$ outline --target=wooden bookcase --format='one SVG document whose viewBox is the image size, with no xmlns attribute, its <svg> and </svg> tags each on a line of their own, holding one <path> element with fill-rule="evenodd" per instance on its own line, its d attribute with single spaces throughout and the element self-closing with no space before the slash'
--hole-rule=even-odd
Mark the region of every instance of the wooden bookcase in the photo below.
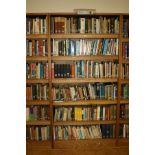
<svg viewBox="0 0 155 155">
<path fill-rule="evenodd" d="M 128 148 L 129 142 L 128 134 L 123 136 L 128 138 L 122 138 L 123 134 L 119 131 L 127 130 L 129 122 L 128 116 L 124 118 L 124 111 L 128 114 L 129 106 L 128 91 L 129 80 L 128 76 L 129 72 L 129 53 L 124 53 L 129 47 L 129 31 L 128 33 L 129 18 L 129 14 L 104 14 L 100 13 L 93 15 L 79 15 L 71 13 L 29 13 L 26 15 L 27 21 L 27 32 L 26 36 L 27 44 L 27 54 L 26 58 L 27 68 L 27 72 L 26 87 L 29 87 L 26 93 L 27 93 L 26 106 L 29 114 L 33 111 L 40 113 L 46 113 L 45 119 L 39 118 L 30 118 L 26 121 L 27 131 L 26 139 L 27 150 L 27 154 L 32 154 L 28 151 L 37 150 L 46 150 L 50 151 L 59 150 L 60 152 L 65 149 L 71 152 L 62 152 L 65 154 L 76 154 L 82 150 L 88 151 L 91 154 L 88 150 L 102 150 L 103 152 L 108 148 Z M 81 78 L 53 78 L 52 71 L 52 63 L 70 63 L 79 61 L 81 60 L 85 61 L 110 62 L 117 62 L 118 66 L 118 77 L 103 77 L 95 78 L 93 77 L 89 78 L 85 77 Z M 61 55 L 57 56 L 53 55 L 54 40 L 65 40 L 69 39 L 81 39 L 85 40 L 110 39 L 118 39 L 118 55 L 83 55 L 63 56 Z M 51 33 L 52 25 L 55 29 L 56 25 L 52 24 L 53 20 L 55 17 L 77 18 L 97 18 L 101 17 L 112 18 L 117 17 L 119 21 L 119 33 L 77 33 Z M 76 85 L 95 84 L 93 83 L 115 84 L 117 87 L 117 98 L 112 100 L 104 99 L 75 100 L 57 102 L 53 100 L 53 93 L 52 89 L 56 86 L 59 87 L 59 85 L 64 86 Z M 100 106 L 105 106 L 112 105 L 116 106 L 116 120 L 86 120 L 78 121 L 74 120 L 58 121 L 54 121 L 55 109 L 61 107 L 86 107 Z M 99 125 L 101 124 L 110 124 L 115 125 L 114 138 L 105 138 L 79 139 L 70 139 L 66 140 L 62 139 L 56 139 L 55 128 L 57 126 L 88 126 Z M 45 134 L 45 140 L 35 140 L 40 137 L 37 137 L 33 128 L 31 131 L 35 136 L 34 140 L 30 134 L 30 128 L 37 127 L 38 132 Z M 34 63 L 35 66 L 44 65 L 43 78 L 40 72 L 40 77 L 33 72 Z M 48 126 L 49 130 L 45 133 L 47 131 L 38 128 L 41 127 L 45 127 Z M 32 94 L 33 91 L 39 94 L 43 92 L 38 98 L 36 93 Z M 119 154 L 116 149 L 114 153 Z M 29 32 L 29 30 L 34 30 L 34 32 Z M 121 95 L 125 92 L 125 97 Z M 38 30 L 37 24 L 40 24 Z M 45 95 L 46 100 L 42 95 Z M 123 32 L 127 30 L 127 33 Z M 36 111 L 34 109 L 38 107 Z M 39 88 L 42 92 L 38 90 Z M 128 154 L 127 150 L 126 154 Z"/>
</svg>

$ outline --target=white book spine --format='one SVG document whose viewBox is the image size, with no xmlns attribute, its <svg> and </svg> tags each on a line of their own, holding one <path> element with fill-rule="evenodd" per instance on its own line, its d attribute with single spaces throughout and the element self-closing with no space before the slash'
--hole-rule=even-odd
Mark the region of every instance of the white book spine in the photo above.
<svg viewBox="0 0 155 155">
<path fill-rule="evenodd" d="M 42 47 L 43 51 L 43 56 L 45 56 L 46 51 L 45 50 L 46 42 L 47 41 L 43 40 L 43 49 Z"/>
<path fill-rule="evenodd" d="M 97 120 L 100 120 L 100 106 L 97 106 Z"/>
<path fill-rule="evenodd" d="M 29 56 L 32 56 L 32 42 L 29 42 Z"/>
<path fill-rule="evenodd" d="M 43 19 L 40 19 L 40 24 L 41 28 L 40 29 L 40 33 L 43 34 Z"/>
<path fill-rule="evenodd" d="M 126 138 L 126 125 L 124 123 L 123 128 L 123 138 Z"/>
<path fill-rule="evenodd" d="M 118 51 L 119 41 L 120 40 L 116 39 L 116 55 L 118 55 Z"/>
<path fill-rule="evenodd" d="M 105 120 L 105 105 L 103 108 L 103 120 Z"/>
<path fill-rule="evenodd" d="M 85 33 L 85 18 L 80 18 L 81 25 L 80 29 L 80 33 Z"/>
<path fill-rule="evenodd" d="M 36 78 L 39 79 L 40 79 L 40 63 L 38 63 L 37 67 L 37 71 Z"/>
<path fill-rule="evenodd" d="M 100 19 L 96 19 L 96 33 L 99 34 L 100 32 Z"/>
</svg>

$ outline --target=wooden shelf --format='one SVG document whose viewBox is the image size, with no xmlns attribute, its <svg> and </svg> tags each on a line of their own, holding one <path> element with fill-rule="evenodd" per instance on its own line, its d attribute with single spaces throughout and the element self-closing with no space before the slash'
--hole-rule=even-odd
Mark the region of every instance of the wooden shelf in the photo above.
<svg viewBox="0 0 155 155">
<path fill-rule="evenodd" d="M 119 138 L 118 141 L 118 146 L 128 146 L 129 144 L 129 139 L 127 138 Z"/>
<path fill-rule="evenodd" d="M 41 39 L 39 38 L 43 39 L 47 39 L 48 38 L 48 34 L 27 34 L 26 37 L 26 39 Z"/>
<path fill-rule="evenodd" d="M 51 124 L 49 120 L 44 120 L 40 121 L 26 121 L 26 125 L 50 125 Z"/>
<path fill-rule="evenodd" d="M 26 59 L 26 61 L 48 61 L 48 57 L 46 56 L 27 56 Z"/>
<path fill-rule="evenodd" d="M 42 84 L 47 83 L 50 82 L 46 79 L 27 79 L 26 82 L 27 84 L 40 83 L 44 83 Z"/>
<path fill-rule="evenodd" d="M 42 141 L 30 140 L 26 140 L 26 147 L 40 147 L 47 148 L 51 148 L 51 141 L 49 140 Z"/>
<path fill-rule="evenodd" d="M 60 84 L 61 83 L 68 84 L 72 83 L 70 84 L 77 83 L 87 83 L 102 82 L 115 82 L 119 81 L 115 78 L 76 78 L 78 79 L 72 78 L 54 78 L 56 79 L 52 79 L 52 83 L 55 84 Z"/>
<path fill-rule="evenodd" d="M 120 100 L 120 103 L 123 104 L 129 104 L 129 100 L 127 99 L 122 100 L 124 99 Z"/>
<path fill-rule="evenodd" d="M 50 104 L 49 100 L 27 100 L 26 103 L 26 105 L 49 105 Z"/>
<path fill-rule="evenodd" d="M 103 105 L 112 104 L 117 104 L 117 100 L 80 100 L 78 101 L 63 101 L 57 102 L 59 101 L 54 101 L 53 104 L 55 106 L 61 106 L 76 105 L 94 105 L 99 104 Z"/>
<path fill-rule="evenodd" d="M 105 124 L 116 124 L 116 121 L 115 120 L 111 120 L 107 121 L 108 120 L 103 121 L 97 120 L 95 121 L 66 121 L 54 122 L 55 127 L 56 126 L 61 125 L 90 125 Z"/>
<path fill-rule="evenodd" d="M 125 64 L 129 64 L 129 59 L 122 59 L 122 63 Z"/>
<path fill-rule="evenodd" d="M 54 148 L 57 149 L 74 149 L 72 148 L 81 149 L 85 149 L 83 150 L 93 148 L 98 149 L 96 150 L 103 149 L 105 147 L 110 146 L 114 147 L 116 142 L 116 140 L 114 137 L 113 139 L 111 138 L 101 139 L 103 138 L 98 138 L 94 139 L 80 139 L 64 140 L 55 140 L 54 143 Z M 104 152 L 100 153 L 103 154 L 103 153 Z"/>
<path fill-rule="evenodd" d="M 129 120 L 119 120 L 119 123 L 122 124 L 129 124 Z"/>
<path fill-rule="evenodd" d="M 120 36 L 117 34 L 86 34 L 88 33 L 82 34 L 75 34 L 72 33 L 68 34 L 51 34 L 51 38 L 54 39 L 58 39 L 69 38 L 73 38 L 82 39 L 80 38 L 85 39 L 85 38 L 92 39 L 90 38 L 94 39 L 97 38 L 95 39 L 106 38 L 117 38 Z"/>
<path fill-rule="evenodd" d="M 108 60 L 113 61 L 114 60 L 118 60 L 118 56 L 109 56 L 111 55 L 98 56 L 94 55 L 88 56 L 83 55 L 85 56 L 52 56 L 52 60 L 55 61 L 68 61 L 83 60 L 88 60 L 97 61 L 95 60 L 103 61 Z"/>
<path fill-rule="evenodd" d="M 129 42 L 129 38 L 122 38 L 122 42 Z"/>
</svg>

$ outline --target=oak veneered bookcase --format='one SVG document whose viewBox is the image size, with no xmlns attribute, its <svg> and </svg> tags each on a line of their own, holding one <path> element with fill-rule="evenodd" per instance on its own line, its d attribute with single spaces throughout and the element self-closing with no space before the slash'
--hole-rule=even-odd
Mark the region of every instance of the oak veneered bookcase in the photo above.
<svg viewBox="0 0 155 155">
<path fill-rule="evenodd" d="M 99 13 L 88 15 L 83 15 L 71 13 L 27 13 L 26 16 L 26 101 L 26 139 L 27 155 L 36 154 L 103 154 L 107 152 L 114 154 L 118 154 L 121 152 L 128 155 L 129 139 L 129 15 L 118 13 Z"/>
</svg>

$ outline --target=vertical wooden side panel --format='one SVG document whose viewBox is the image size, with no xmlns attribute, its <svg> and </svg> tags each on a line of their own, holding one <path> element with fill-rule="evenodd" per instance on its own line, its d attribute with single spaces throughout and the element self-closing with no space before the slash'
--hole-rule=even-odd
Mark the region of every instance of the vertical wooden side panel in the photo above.
<svg viewBox="0 0 155 155">
<path fill-rule="evenodd" d="M 120 22 L 119 27 L 120 25 L 119 30 L 119 66 L 118 81 L 118 93 L 117 108 L 117 112 L 116 127 L 116 145 L 118 145 L 119 133 L 119 121 L 120 109 L 120 105 L 121 95 L 120 97 L 121 93 L 121 72 L 122 58 L 122 41 L 121 43 L 122 36 L 121 38 L 122 32 L 123 21 L 123 17 L 122 15 L 118 16 L 120 17 Z"/>
</svg>

